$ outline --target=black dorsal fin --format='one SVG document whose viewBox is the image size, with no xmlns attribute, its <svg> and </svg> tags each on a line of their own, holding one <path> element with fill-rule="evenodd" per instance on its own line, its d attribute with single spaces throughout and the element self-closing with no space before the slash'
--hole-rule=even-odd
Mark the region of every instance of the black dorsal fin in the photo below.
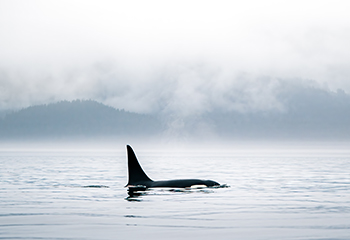
<svg viewBox="0 0 350 240">
<path fill-rule="evenodd" d="M 142 182 L 147 182 L 152 181 L 146 174 L 143 170 L 139 163 L 135 154 L 132 148 L 128 145 L 127 144 L 127 148 L 128 166 L 128 182 L 127 186 L 130 185 L 142 185 Z"/>
</svg>

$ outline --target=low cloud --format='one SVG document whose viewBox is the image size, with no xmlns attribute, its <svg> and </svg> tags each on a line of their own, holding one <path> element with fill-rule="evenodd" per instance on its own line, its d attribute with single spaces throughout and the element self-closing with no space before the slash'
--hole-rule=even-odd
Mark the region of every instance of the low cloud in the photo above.
<svg viewBox="0 0 350 240">
<path fill-rule="evenodd" d="M 139 2 L 135 4 L 110 1 L 73 1 L 50 2 L 46 1 L 14 1 L 0 3 L 0 90 L 0 110 L 8 110 L 63 100 L 92 99 L 117 108 L 135 112 L 160 114 L 174 126 L 180 126 L 190 121 L 195 121 L 196 117 L 215 110 L 244 112 L 265 111 L 287 111 L 286 106 L 278 95 L 287 82 L 303 85 L 312 82 L 316 87 L 336 92 L 338 88 L 350 93 L 350 44 L 350 24 L 346 1 L 325 2 L 313 1 L 296 1 L 281 4 L 274 1 L 249 1 L 244 3 L 200 1 L 180 1 L 174 4 L 161 1 Z"/>
</svg>

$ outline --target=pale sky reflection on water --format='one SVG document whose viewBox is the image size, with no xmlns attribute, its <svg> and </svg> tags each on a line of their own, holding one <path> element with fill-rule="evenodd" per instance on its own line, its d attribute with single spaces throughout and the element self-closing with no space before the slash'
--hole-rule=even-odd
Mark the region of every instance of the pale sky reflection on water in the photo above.
<svg viewBox="0 0 350 240">
<path fill-rule="evenodd" d="M 155 180 L 179 178 L 208 178 L 231 186 L 227 188 L 186 190 L 185 191 L 151 190 L 131 201 L 127 199 L 127 191 L 124 187 L 127 181 L 126 157 L 124 151 L 51 151 L 25 151 L 19 152 L 1 151 L 1 205 L 0 227 L 3 229 L 1 237 L 35 239 L 40 238 L 63 239 L 109 239 L 133 237 L 147 239 L 210 239 L 214 238 L 227 239 L 237 238 L 244 239 L 346 239 L 350 238 L 348 220 L 350 216 L 349 202 L 350 196 L 349 155 L 323 155 L 316 151 L 312 154 L 293 154 L 293 151 L 274 154 L 270 152 L 258 155 L 231 154 L 231 149 L 222 154 L 206 151 L 177 151 L 169 152 L 146 149 L 133 146 L 146 173 Z M 87 187 L 99 185 L 107 187 Z"/>
</svg>

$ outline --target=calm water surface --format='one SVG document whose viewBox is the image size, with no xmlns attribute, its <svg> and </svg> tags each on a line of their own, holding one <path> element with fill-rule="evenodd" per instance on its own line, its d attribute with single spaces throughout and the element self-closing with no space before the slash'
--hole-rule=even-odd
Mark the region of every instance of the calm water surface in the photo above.
<svg viewBox="0 0 350 240">
<path fill-rule="evenodd" d="M 182 190 L 172 189 L 149 190 L 139 197 L 129 197 L 124 186 L 127 182 L 126 155 L 125 151 L 83 151 L 79 152 L 63 151 L 0 151 L 0 239 L 85 239 L 216 239 L 325 239 L 350 239 L 350 156 L 346 154 L 338 155 L 319 155 L 265 154 L 257 156 L 248 156 L 243 154 L 206 152 L 180 152 L 139 151 L 135 149 L 142 166 L 150 177 L 156 180 L 162 180 L 176 178 L 198 178 L 211 179 L 230 186 L 226 188 Z"/>
</svg>

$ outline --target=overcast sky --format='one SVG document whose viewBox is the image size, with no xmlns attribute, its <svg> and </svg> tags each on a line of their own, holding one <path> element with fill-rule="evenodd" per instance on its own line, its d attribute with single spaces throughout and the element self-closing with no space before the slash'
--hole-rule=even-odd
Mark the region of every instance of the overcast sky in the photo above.
<svg viewBox="0 0 350 240">
<path fill-rule="evenodd" d="M 272 95 L 277 79 L 300 79 L 317 83 L 319 87 L 335 90 L 341 88 L 350 94 L 350 2 L 346 0 L 278 1 L 265 0 L 229 1 L 180 1 L 91 1 L 87 0 L 75 1 L 0 0 L 0 109 L 9 109 L 67 99 L 72 100 L 78 98 L 95 99 L 118 108 L 140 112 L 154 112 L 160 109 L 185 115 L 194 111 L 203 111 L 211 106 L 229 109 L 232 103 L 221 96 L 234 91 L 243 98 L 247 93 L 253 102 L 248 104 L 258 108 L 281 108 Z"/>
</svg>

